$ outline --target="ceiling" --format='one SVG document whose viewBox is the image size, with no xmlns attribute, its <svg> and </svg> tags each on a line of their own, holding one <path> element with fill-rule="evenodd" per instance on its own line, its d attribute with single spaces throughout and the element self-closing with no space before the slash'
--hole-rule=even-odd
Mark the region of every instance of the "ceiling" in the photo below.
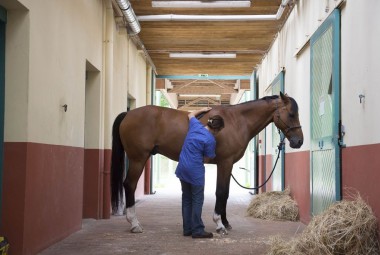
<svg viewBox="0 0 380 255">
<path fill-rule="evenodd" d="M 281 5 L 282 0 L 251 0 L 251 7 L 237 8 L 164 8 L 152 7 L 152 0 L 129 0 L 131 5 L 140 23 L 141 30 L 135 38 L 144 46 L 143 50 L 154 65 L 156 74 L 171 81 L 174 93 L 180 91 L 177 87 L 186 84 L 186 94 L 211 94 L 216 93 L 213 88 L 221 84 L 230 88 L 222 90 L 223 98 L 239 91 L 236 85 L 240 79 L 245 79 L 251 75 L 254 68 L 260 63 L 284 22 L 291 7 L 287 5 L 280 19 L 267 20 L 239 21 L 144 21 L 140 19 L 147 15 L 162 15 L 166 14 L 185 15 L 224 15 L 232 15 L 236 16 L 251 15 L 276 15 Z M 169 53 L 179 53 L 235 53 L 237 58 L 170 58 Z M 185 80 L 172 79 L 171 76 L 187 76 Z M 195 78 L 202 77 L 202 86 Z M 189 76 L 195 79 L 188 81 Z M 178 98 L 179 102 L 184 98 Z M 194 100 L 199 99 L 197 96 Z"/>
<path fill-rule="evenodd" d="M 216 105 L 227 105 L 231 104 L 231 100 L 238 99 L 246 91 L 250 89 L 249 80 L 231 79 L 220 79 L 216 80 L 204 79 L 176 79 L 173 78 L 169 79 L 158 79 L 156 82 L 156 89 L 165 89 L 167 93 L 171 93 L 176 94 L 177 100 L 178 102 L 177 109 L 188 111 Z"/>
</svg>

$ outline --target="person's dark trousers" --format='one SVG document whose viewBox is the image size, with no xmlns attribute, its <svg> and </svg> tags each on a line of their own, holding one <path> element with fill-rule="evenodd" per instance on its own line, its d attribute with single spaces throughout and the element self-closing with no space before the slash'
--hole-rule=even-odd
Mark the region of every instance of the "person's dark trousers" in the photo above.
<svg viewBox="0 0 380 255">
<path fill-rule="evenodd" d="M 182 207 L 183 227 L 184 235 L 196 235 L 204 233 L 204 225 L 201 217 L 202 213 L 202 209 L 204 201 L 204 186 L 198 186 L 185 182 L 181 180 L 182 192 Z"/>
</svg>

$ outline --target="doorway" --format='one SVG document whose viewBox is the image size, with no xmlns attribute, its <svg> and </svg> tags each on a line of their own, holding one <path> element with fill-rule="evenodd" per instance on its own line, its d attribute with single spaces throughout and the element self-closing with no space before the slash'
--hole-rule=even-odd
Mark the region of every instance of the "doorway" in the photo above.
<svg viewBox="0 0 380 255">
<path fill-rule="evenodd" d="M 84 166 L 83 189 L 83 218 L 92 218 L 99 219 L 103 217 L 103 176 L 102 172 L 103 166 L 103 161 L 102 154 L 100 150 L 101 146 L 100 137 L 102 125 L 101 122 L 101 82 L 100 71 L 88 61 L 86 61 L 85 78 L 85 100 L 84 133 Z"/>
<path fill-rule="evenodd" d="M 311 155 L 310 153 L 311 171 L 310 175 L 311 181 L 311 211 L 314 216 L 322 212 L 333 203 L 341 199 L 341 169 L 339 139 L 340 101 L 340 12 L 337 8 L 332 13 L 311 38 L 310 42 L 311 48 L 311 69 L 310 94 L 311 102 Z"/>
</svg>

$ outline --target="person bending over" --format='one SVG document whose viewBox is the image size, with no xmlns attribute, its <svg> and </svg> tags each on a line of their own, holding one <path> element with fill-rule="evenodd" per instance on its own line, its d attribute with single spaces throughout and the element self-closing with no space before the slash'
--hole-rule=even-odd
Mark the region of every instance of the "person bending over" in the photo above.
<svg viewBox="0 0 380 255">
<path fill-rule="evenodd" d="M 180 154 L 179 161 L 175 174 L 181 180 L 182 194 L 182 204 L 183 236 L 192 236 L 192 238 L 212 238 L 213 234 L 205 231 L 205 227 L 201 217 L 204 200 L 205 170 L 204 164 L 216 156 L 215 153 L 216 141 L 214 136 L 224 127 L 224 121 L 222 117 L 218 115 L 212 116 L 208 119 L 206 127 L 196 118 L 198 114 L 210 111 L 212 107 L 207 107 L 200 110 L 192 112 L 188 114 L 189 122 L 189 128 Z"/>
</svg>

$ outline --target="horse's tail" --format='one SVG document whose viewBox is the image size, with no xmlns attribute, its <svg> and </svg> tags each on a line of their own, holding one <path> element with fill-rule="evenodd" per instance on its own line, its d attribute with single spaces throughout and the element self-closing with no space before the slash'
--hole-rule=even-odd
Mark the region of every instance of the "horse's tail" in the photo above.
<svg viewBox="0 0 380 255">
<path fill-rule="evenodd" d="M 125 116 L 126 116 L 127 112 L 121 112 L 116 118 L 113 124 L 112 131 L 112 146 L 111 169 L 111 203 L 113 208 L 118 208 L 119 202 L 123 196 L 123 179 L 125 160 L 125 155 L 123 146 L 121 141 L 119 129 L 121 123 Z"/>
</svg>

